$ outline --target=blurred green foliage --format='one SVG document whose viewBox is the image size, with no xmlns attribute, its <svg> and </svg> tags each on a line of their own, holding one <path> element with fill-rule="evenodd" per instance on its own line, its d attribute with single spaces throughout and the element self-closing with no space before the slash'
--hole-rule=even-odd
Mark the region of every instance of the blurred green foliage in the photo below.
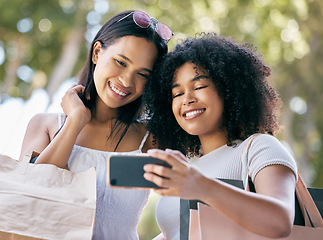
<svg viewBox="0 0 323 240">
<path fill-rule="evenodd" d="M 31 0 L 27 1 L 11 0 L 0 2 L 0 103 L 10 96 L 28 99 L 32 91 L 40 87 L 44 88 L 49 92 L 56 92 L 58 84 L 54 85 L 51 81 L 63 81 L 55 76 L 56 71 L 66 72 L 65 77 L 74 77 L 79 73 L 86 59 L 88 48 L 88 43 L 85 39 L 85 34 L 95 30 L 97 25 L 89 23 L 92 12 L 92 18 L 102 24 L 109 18 L 120 11 L 131 9 L 139 9 L 144 11 L 170 26 L 175 34 L 169 45 L 171 50 L 179 39 L 194 35 L 198 32 L 205 32 L 214 31 L 221 35 L 234 38 L 239 41 L 253 43 L 263 55 L 266 63 L 272 67 L 272 83 L 278 90 L 285 104 L 282 110 L 281 121 L 283 130 L 278 137 L 289 145 L 298 164 L 300 173 L 308 184 L 317 187 L 323 187 L 323 149 L 322 145 L 323 137 L 323 115 L 319 108 L 323 101 L 323 48 L 322 43 L 323 1 L 319 0 L 187 0 L 98 0 L 94 1 L 84 0 Z M 80 38 L 75 29 L 79 29 L 82 35 L 80 43 L 77 47 L 77 52 L 70 52 L 66 55 L 77 54 L 75 60 L 70 60 L 61 70 L 58 63 L 66 51 L 70 51 L 73 45 L 68 45 L 69 40 L 76 43 Z M 149 239 L 155 233 L 156 225 L 152 219 L 151 215 L 146 215 L 146 226 L 138 227 L 150 236 L 142 235 L 142 239 Z M 31 78 L 23 79 L 17 76 L 17 69 L 21 66 L 28 66 L 34 73 Z M 32 28 L 26 32 L 17 31 L 18 22 L 23 19 L 32 24 Z M 47 23 L 47 29 L 42 29 L 42 23 Z"/>
</svg>

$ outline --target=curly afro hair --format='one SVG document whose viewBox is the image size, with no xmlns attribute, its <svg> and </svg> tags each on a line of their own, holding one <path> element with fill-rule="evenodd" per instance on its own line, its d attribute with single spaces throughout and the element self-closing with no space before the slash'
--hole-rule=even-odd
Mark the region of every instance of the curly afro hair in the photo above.
<svg viewBox="0 0 323 240">
<path fill-rule="evenodd" d="M 154 136 L 154 141 L 160 149 L 164 149 L 169 148 L 178 150 L 189 156 L 200 156 L 200 142 L 198 136 L 194 136 L 187 133 L 180 127 L 175 118 L 172 111 L 172 86 L 175 74 L 177 69 L 186 63 L 190 62 L 205 69 L 214 83 L 223 102 L 224 108 L 221 128 L 227 131 L 227 146 L 233 146 L 235 140 L 244 140 L 254 133 L 265 133 L 273 135 L 279 130 L 278 121 L 278 115 L 281 105 L 281 101 L 276 91 L 268 82 L 268 78 L 271 73 L 271 69 L 263 61 L 261 56 L 251 44 L 239 44 L 235 40 L 219 36 L 214 33 L 202 33 L 193 38 L 187 38 L 175 46 L 174 50 L 167 55 L 163 59 L 155 68 L 151 78 L 148 82 L 145 89 L 146 113 L 148 117 L 148 129 Z"/>
</svg>

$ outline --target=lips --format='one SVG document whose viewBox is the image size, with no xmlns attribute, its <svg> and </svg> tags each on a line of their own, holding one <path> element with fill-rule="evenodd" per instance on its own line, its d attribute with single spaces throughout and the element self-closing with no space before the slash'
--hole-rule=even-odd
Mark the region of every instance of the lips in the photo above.
<svg viewBox="0 0 323 240">
<path fill-rule="evenodd" d="M 195 109 L 189 110 L 184 112 L 182 116 L 187 120 L 190 119 L 192 119 L 199 116 L 200 115 L 207 109 L 204 108 L 200 108 L 202 109 Z"/>
<path fill-rule="evenodd" d="M 118 95 L 122 97 L 124 97 L 130 94 L 132 93 L 130 92 L 129 92 L 124 89 L 118 85 L 116 85 L 111 82 L 109 82 L 109 86 L 112 91 Z"/>
</svg>

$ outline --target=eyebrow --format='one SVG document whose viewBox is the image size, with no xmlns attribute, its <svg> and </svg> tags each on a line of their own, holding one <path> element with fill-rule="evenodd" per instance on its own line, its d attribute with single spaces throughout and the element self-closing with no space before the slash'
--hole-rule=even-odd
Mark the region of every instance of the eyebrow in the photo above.
<svg viewBox="0 0 323 240">
<path fill-rule="evenodd" d="M 133 64 L 133 61 L 132 61 L 127 57 L 121 54 L 118 54 L 118 56 L 122 57 L 124 59 L 132 64 Z M 142 70 L 149 72 L 147 73 L 152 73 L 152 70 L 147 68 L 142 68 Z"/>
<path fill-rule="evenodd" d="M 206 75 L 198 75 L 194 77 L 191 81 L 191 82 L 198 81 L 203 78 L 210 79 L 210 77 Z M 172 89 L 173 89 L 180 86 L 181 85 L 176 83 L 172 85 Z"/>
</svg>

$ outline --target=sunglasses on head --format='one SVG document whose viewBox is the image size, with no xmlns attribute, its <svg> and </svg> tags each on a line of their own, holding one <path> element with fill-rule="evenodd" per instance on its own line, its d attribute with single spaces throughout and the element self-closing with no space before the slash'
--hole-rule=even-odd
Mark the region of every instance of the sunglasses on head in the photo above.
<svg viewBox="0 0 323 240">
<path fill-rule="evenodd" d="M 169 41 L 172 37 L 174 35 L 170 27 L 163 23 L 158 22 L 158 20 L 141 11 L 134 11 L 125 16 L 117 21 L 117 23 L 123 20 L 131 15 L 133 15 L 133 20 L 136 25 L 142 28 L 147 28 L 151 25 L 152 21 L 156 21 L 155 30 L 161 38 L 167 41 Z"/>
</svg>

